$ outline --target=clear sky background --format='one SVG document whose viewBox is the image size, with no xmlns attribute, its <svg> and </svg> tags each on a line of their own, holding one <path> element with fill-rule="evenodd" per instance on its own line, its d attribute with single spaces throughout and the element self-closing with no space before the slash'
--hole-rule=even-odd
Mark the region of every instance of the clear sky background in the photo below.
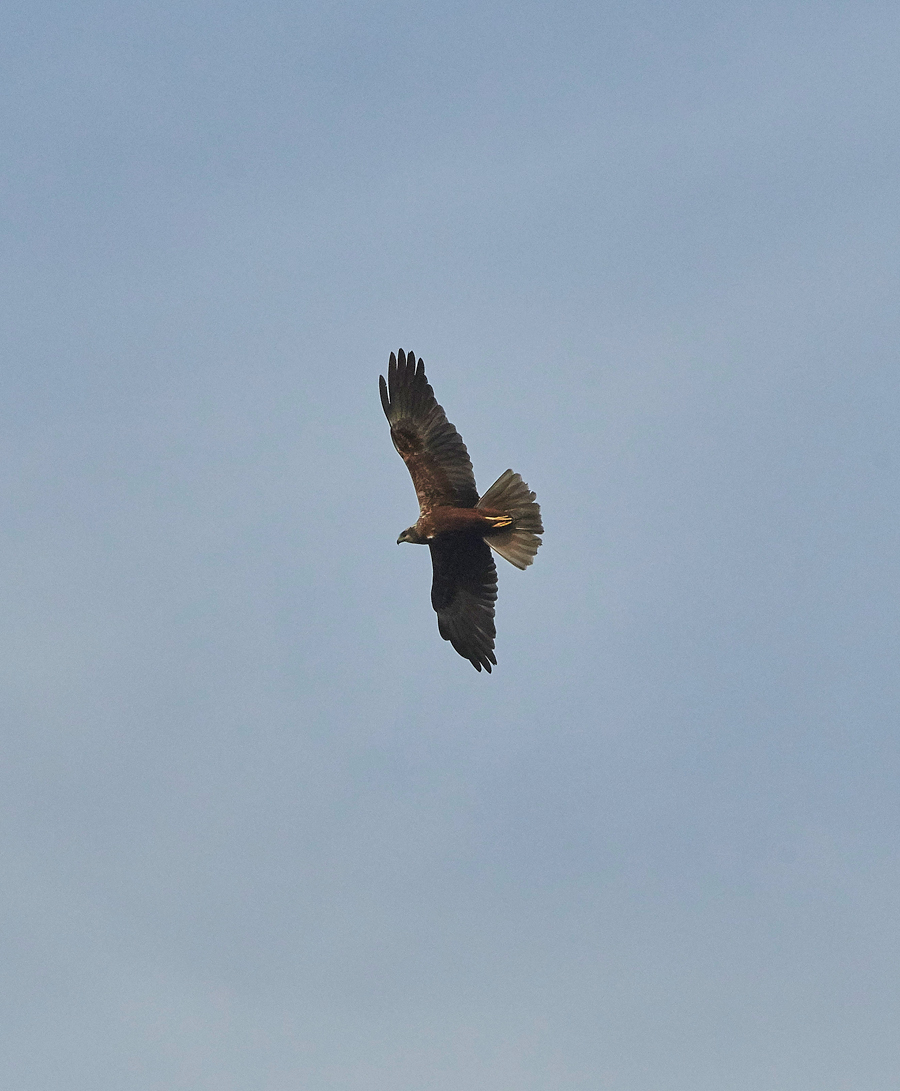
<svg viewBox="0 0 900 1091">
<path fill-rule="evenodd" d="M 364 2 L 35 0 L 5 6 L 0 37 L 2 200 L 0 364 L 0 896 L 2 1083 L 26 1091 L 878 1091 L 900 1080 L 900 754 L 898 750 L 898 426 L 900 422 L 900 9 L 892 2 Z M 437 636 L 427 551 L 394 542 L 416 516 L 415 494 L 380 411 L 376 377 L 399 346 L 423 355 L 437 395 L 466 440 L 482 490 L 509 465 L 538 492 L 546 544 L 525 574 L 501 562 L 496 670 L 479 675 Z"/>
</svg>

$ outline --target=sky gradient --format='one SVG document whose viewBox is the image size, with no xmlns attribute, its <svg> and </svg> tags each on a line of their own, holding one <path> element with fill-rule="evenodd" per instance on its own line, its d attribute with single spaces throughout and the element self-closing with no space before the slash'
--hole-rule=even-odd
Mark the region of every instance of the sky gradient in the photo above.
<svg viewBox="0 0 900 1091">
<path fill-rule="evenodd" d="M 2 207 L 0 360 L 0 853 L 2 1068 L 15 1091 L 883 1091 L 900 1073 L 898 630 L 900 14 L 895 3 L 524 3 L 42 2 L 9 5 L 0 20 Z M 534 566 L 523 574 L 500 560 L 496 670 L 480 676 L 437 635 L 427 551 L 394 542 L 417 508 L 378 401 L 377 377 L 399 346 L 422 356 L 439 401 L 466 441 L 482 490 L 510 466 L 538 493 L 547 534 Z"/>
</svg>

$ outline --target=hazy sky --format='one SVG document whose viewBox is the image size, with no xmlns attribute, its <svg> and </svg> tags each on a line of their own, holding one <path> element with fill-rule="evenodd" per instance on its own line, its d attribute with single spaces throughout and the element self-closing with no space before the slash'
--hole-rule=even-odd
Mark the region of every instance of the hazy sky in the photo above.
<svg viewBox="0 0 900 1091">
<path fill-rule="evenodd" d="M 2 1082 L 16 1091 L 885 1091 L 900 1079 L 900 750 L 897 731 L 900 366 L 900 14 L 896 2 L 347 2 L 10 2 L 0 18 L 2 205 L 0 361 L 0 634 Z M 482 490 L 510 466 L 537 491 L 546 524 L 545 547 L 525 574 L 501 561 L 496 671 L 479 675 L 437 635 L 427 551 L 394 542 L 416 516 L 415 495 L 378 404 L 377 376 L 399 346 L 422 355 L 437 395 L 466 440 Z"/>
</svg>

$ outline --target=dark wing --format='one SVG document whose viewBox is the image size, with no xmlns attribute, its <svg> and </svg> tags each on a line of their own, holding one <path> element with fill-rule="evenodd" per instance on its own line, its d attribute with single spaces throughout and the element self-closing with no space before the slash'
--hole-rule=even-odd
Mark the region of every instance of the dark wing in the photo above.
<svg viewBox="0 0 900 1091">
<path fill-rule="evenodd" d="M 469 534 L 443 535 L 429 543 L 433 565 L 432 604 L 437 614 L 440 635 L 451 644 L 460 655 L 469 660 L 479 672 L 484 668 L 489 674 L 497 661 L 493 651 L 495 634 L 494 606 L 497 596 L 497 571 L 490 549 L 483 539 Z"/>
<path fill-rule="evenodd" d="M 421 358 L 417 363 L 413 353 L 406 355 L 400 349 L 399 360 L 391 353 L 387 381 L 380 376 L 380 393 L 385 414 L 390 424 L 393 443 L 410 470 L 422 513 L 439 506 L 474 507 L 478 499 L 472 467 L 466 447 L 457 431 L 448 421 L 427 380 Z"/>
</svg>

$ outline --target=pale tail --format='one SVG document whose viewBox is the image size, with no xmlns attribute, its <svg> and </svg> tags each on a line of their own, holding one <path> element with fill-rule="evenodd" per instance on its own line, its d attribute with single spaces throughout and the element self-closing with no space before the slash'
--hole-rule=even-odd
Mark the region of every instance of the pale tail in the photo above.
<svg viewBox="0 0 900 1091">
<path fill-rule="evenodd" d="M 523 570 L 531 564 L 541 543 L 539 536 L 543 531 L 539 506 L 535 501 L 535 495 L 517 473 L 507 469 L 477 502 L 477 507 L 495 510 L 509 514 L 515 520 L 512 527 L 495 535 L 488 536 L 484 539 L 492 549 L 511 563 Z"/>
</svg>

